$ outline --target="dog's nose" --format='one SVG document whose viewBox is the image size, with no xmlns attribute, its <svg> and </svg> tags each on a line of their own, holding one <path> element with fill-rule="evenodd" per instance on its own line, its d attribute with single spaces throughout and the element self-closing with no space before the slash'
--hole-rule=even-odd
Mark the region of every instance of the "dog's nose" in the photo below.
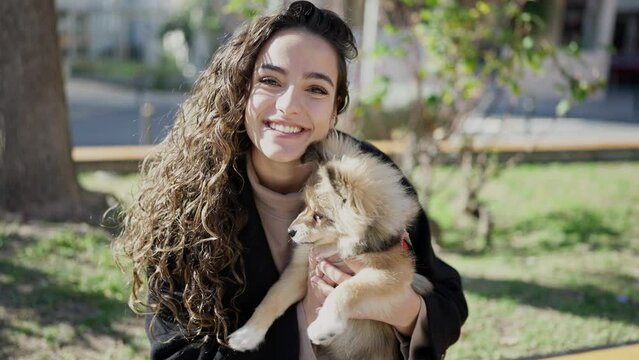
<svg viewBox="0 0 639 360">
<path fill-rule="evenodd" d="M 297 231 L 293 229 L 289 229 L 288 232 L 289 237 L 292 238 L 295 236 L 296 232 Z"/>
</svg>

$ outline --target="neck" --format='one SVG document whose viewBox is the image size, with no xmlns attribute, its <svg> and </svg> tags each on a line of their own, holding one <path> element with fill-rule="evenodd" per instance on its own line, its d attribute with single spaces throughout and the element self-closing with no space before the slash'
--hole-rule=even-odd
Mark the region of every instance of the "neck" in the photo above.
<svg viewBox="0 0 639 360">
<path fill-rule="evenodd" d="M 308 163 L 302 164 L 299 160 L 285 163 L 275 162 L 270 160 L 260 153 L 254 147 L 251 151 L 251 160 L 256 174 L 261 184 L 271 190 L 284 194 L 296 192 L 300 190 L 305 184 L 309 176 L 316 167 L 312 164 Z"/>
</svg>

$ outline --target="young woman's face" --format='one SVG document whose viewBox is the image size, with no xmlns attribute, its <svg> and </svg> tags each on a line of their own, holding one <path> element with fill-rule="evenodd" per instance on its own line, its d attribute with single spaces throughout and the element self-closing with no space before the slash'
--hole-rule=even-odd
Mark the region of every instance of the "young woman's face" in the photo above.
<svg viewBox="0 0 639 360">
<path fill-rule="evenodd" d="M 337 54 L 330 44 L 322 38 L 302 30 L 292 29 L 277 33 L 266 43 L 258 56 L 253 75 L 252 84 L 245 113 L 245 125 L 248 135 L 257 151 L 253 151 L 253 156 L 265 157 L 260 159 L 282 163 L 297 162 L 310 144 L 324 138 L 331 127 L 336 112 L 335 97 L 338 74 Z"/>
</svg>

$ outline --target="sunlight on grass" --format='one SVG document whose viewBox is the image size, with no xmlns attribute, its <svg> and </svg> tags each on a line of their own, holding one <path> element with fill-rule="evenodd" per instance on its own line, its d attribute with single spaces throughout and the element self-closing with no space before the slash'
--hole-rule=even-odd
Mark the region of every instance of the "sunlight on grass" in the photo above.
<svg viewBox="0 0 639 360">
<path fill-rule="evenodd" d="M 462 339 L 448 353 L 450 359 L 488 359 L 511 358 L 551 353 L 606 344 L 621 343 L 639 338 L 639 285 L 637 278 L 636 255 L 631 253 L 603 252 L 590 253 L 559 252 L 536 257 L 521 257 L 490 255 L 473 258 L 447 253 L 443 256 L 463 274 L 463 281 L 469 304 L 470 317 L 462 331 Z"/>
<path fill-rule="evenodd" d="M 451 167 L 436 168 L 435 191 L 428 212 L 443 228 L 440 256 L 461 272 L 471 314 L 463 329 L 460 341 L 448 351 L 447 359 L 508 359 L 534 356 L 639 339 L 639 163 L 585 163 L 578 164 L 521 165 L 508 170 L 488 184 L 481 195 L 495 216 L 494 248 L 484 252 L 475 251 L 472 222 L 459 216 L 460 173 Z M 0 327 L 0 337 L 17 349 L 31 353 L 33 359 L 66 358 L 142 359 L 147 357 L 148 347 L 141 319 L 132 316 L 127 307 L 128 278 L 115 267 L 110 247 L 111 237 L 101 230 L 75 225 L 34 225 L 35 230 L 25 235 L 21 224 L 0 224 L 0 320 L 5 327 Z M 114 193 L 126 205 L 133 200 L 137 185 L 137 176 L 96 172 L 80 174 L 81 184 L 87 189 Z"/>
<path fill-rule="evenodd" d="M 104 171 L 97 171 L 95 172 L 89 172 L 81 173 L 78 177 L 80 183 L 85 189 L 93 191 L 104 192 L 112 194 L 125 205 L 131 204 L 135 197 L 138 187 L 138 177 L 135 173 L 122 175 Z"/>
<path fill-rule="evenodd" d="M 577 246 L 588 246 L 592 248 L 629 248 L 639 251 L 639 227 L 634 223 L 639 216 L 639 165 L 631 163 L 593 163 L 580 164 L 521 165 L 505 171 L 501 176 L 488 183 L 480 196 L 488 205 L 494 216 L 496 225 L 494 242 L 496 248 L 534 252 Z M 458 248 L 469 247 L 473 231 L 472 223 L 459 214 L 461 203 L 459 196 L 462 185 L 460 173 L 449 167 L 435 169 L 435 195 L 430 199 L 429 214 L 445 229 L 443 246 Z"/>
<path fill-rule="evenodd" d="M 429 213 L 443 227 L 442 256 L 461 272 L 469 303 L 470 317 L 463 329 L 461 341 L 449 350 L 447 359 L 490 359 L 513 358 L 545 354 L 639 339 L 639 223 L 639 163 L 584 163 L 577 164 L 520 165 L 506 171 L 487 185 L 481 195 L 493 213 L 495 220 L 494 247 L 486 252 L 463 256 L 475 248 L 473 222 L 459 216 L 461 180 L 460 173 L 451 167 L 437 168 L 434 173 L 436 182 L 434 194 L 430 202 Z"/>
<path fill-rule="evenodd" d="M 117 269 L 111 254 L 110 237 L 101 230 L 75 225 L 71 227 L 56 225 L 28 225 L 35 228 L 43 226 L 43 237 L 37 238 L 11 231 L 16 226 L 2 226 L 0 232 L 5 245 L 0 248 L 0 272 L 7 275 L 0 282 L 0 290 L 3 294 L 0 308 L 9 309 L 7 327 L 0 335 L 21 348 L 28 347 L 33 359 L 62 358 L 99 358 L 89 349 L 75 349 L 79 344 L 88 342 L 109 343 L 117 342 L 117 347 L 108 349 L 113 355 L 109 359 L 144 359 L 148 348 L 141 320 L 135 318 L 126 303 L 129 291 L 126 276 Z M 135 327 L 121 325 L 135 319 Z"/>
</svg>

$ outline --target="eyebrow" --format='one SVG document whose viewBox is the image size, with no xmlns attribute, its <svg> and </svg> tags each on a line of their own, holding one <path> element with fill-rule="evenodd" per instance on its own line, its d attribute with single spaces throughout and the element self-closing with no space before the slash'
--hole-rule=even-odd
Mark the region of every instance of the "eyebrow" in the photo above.
<svg viewBox="0 0 639 360">
<path fill-rule="evenodd" d="M 304 78 L 309 78 L 323 80 L 329 83 L 332 87 L 336 87 L 335 86 L 331 78 L 327 75 L 323 73 L 317 72 L 309 72 L 304 74 Z M 287 71 L 281 67 L 271 64 L 266 63 L 260 66 L 261 69 L 270 70 L 286 75 Z"/>
</svg>

